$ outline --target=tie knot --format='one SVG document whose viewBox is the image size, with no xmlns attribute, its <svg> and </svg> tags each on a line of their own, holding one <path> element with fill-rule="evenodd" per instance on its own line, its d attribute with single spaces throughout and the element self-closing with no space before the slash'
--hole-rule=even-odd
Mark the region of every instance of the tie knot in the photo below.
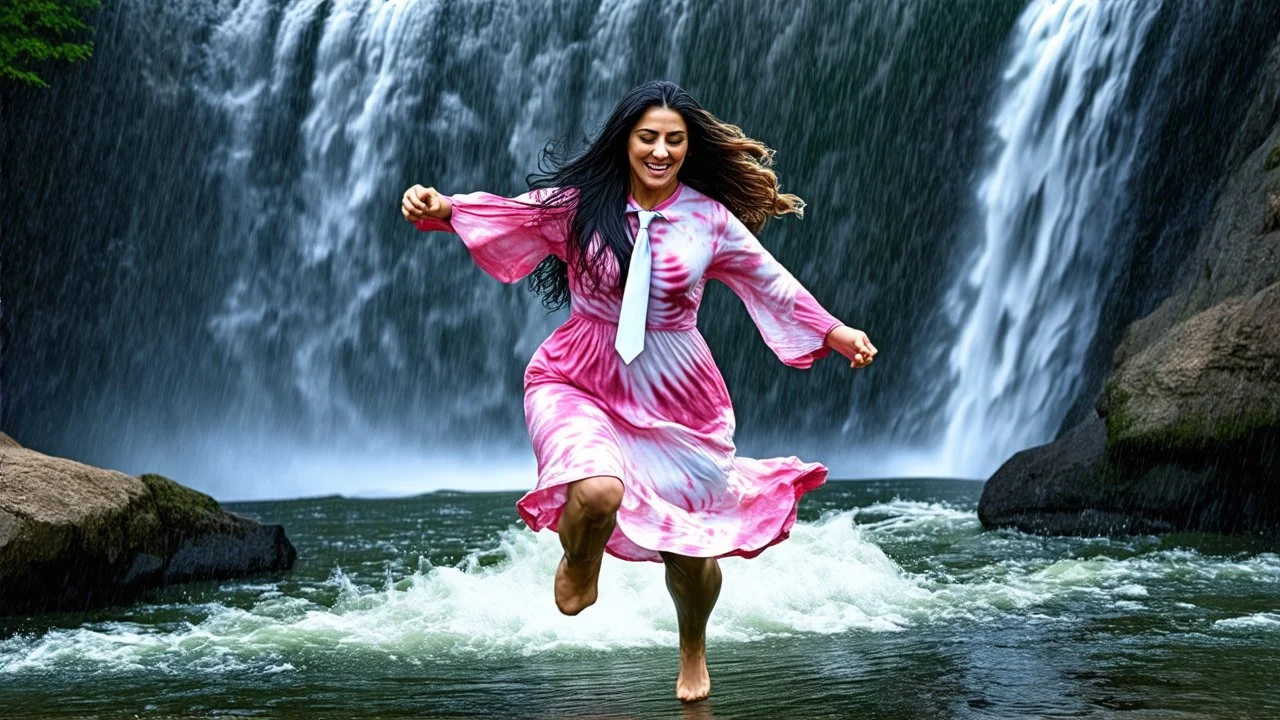
<svg viewBox="0 0 1280 720">
<path fill-rule="evenodd" d="M 656 211 L 644 210 L 638 210 L 638 216 L 640 225 L 640 229 L 647 229 L 651 222 L 656 217 L 661 217 L 661 213 Z"/>
</svg>

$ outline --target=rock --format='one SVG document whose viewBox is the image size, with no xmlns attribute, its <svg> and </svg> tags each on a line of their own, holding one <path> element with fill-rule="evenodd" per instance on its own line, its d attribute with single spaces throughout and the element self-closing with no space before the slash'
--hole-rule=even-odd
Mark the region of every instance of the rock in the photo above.
<svg viewBox="0 0 1280 720">
<path fill-rule="evenodd" d="M 987 482 L 979 503 L 979 518 L 986 527 L 1012 527 L 1039 534 L 1104 535 L 1182 531 L 1267 534 L 1280 542 L 1280 281 L 1245 299 L 1231 298 L 1176 324 L 1132 354 L 1117 354 L 1123 360 L 1112 373 L 1097 404 L 1099 413 L 1049 444 L 1014 454 Z"/>
<path fill-rule="evenodd" d="M 1217 450 L 1245 440 L 1248 436 L 1280 429 L 1280 281 L 1244 300 L 1229 299 L 1174 326 L 1114 371 L 1099 400 L 1099 411 L 1106 416 L 1109 452 L 1116 453 L 1166 452 L 1192 456 L 1204 450 Z"/>
<path fill-rule="evenodd" d="M 1069 431 L 1055 442 L 1021 451 L 1008 460 L 985 484 L 977 512 L 985 528 L 1013 527 L 1025 532 L 1046 535 L 1113 535 L 1183 532 L 1246 533 L 1267 535 L 1280 543 L 1280 486 L 1267 469 L 1278 467 L 1274 444 L 1269 458 L 1244 455 L 1206 455 L 1198 461 L 1176 460 L 1156 454 L 1144 456 L 1141 461 L 1129 456 L 1114 458 L 1106 452 L 1107 432 L 1104 419 L 1095 416 Z"/>
<path fill-rule="evenodd" d="M 81 610 L 135 599 L 148 589 L 186 580 L 226 578 L 291 568 L 297 553 L 279 525 L 265 525 L 223 510 L 213 498 L 158 475 L 131 476 L 24 449 L 0 432 L 0 615 L 61 610 Z"/>
<path fill-rule="evenodd" d="M 1280 43 L 1276 44 L 1259 81 L 1259 87 L 1229 153 L 1232 165 L 1195 248 L 1180 268 L 1168 269 L 1183 278 L 1180 286 L 1152 312 L 1128 326 L 1113 358 L 1113 365 L 1119 367 L 1131 355 L 1140 351 L 1176 324 L 1227 299 L 1247 297 L 1280 280 L 1280 231 L 1268 230 L 1271 207 L 1270 196 L 1280 192 L 1280 173 L 1265 169 L 1271 150 L 1280 145 Z"/>
<path fill-rule="evenodd" d="M 1137 353 L 1127 357 L 1108 380 L 1098 404 L 1099 413 L 1052 443 L 1018 452 L 987 481 L 979 505 L 979 518 L 985 527 L 1012 527 L 1037 534 L 1108 535 L 1181 531 L 1266 534 L 1280 541 L 1280 282 L 1246 299 L 1229 299 L 1174 326 Z"/>
<path fill-rule="evenodd" d="M 1027 532 L 1043 534 L 1107 534 L 1127 525 L 1125 519 L 1110 517 L 1093 509 L 1097 498 L 1105 492 L 1097 474 L 1105 449 L 1106 429 L 1102 419 L 1095 417 L 1065 434 L 1057 441 L 1018 452 L 1002 465 L 984 485 L 978 509 L 979 519 L 985 527 L 1011 526 Z"/>
</svg>

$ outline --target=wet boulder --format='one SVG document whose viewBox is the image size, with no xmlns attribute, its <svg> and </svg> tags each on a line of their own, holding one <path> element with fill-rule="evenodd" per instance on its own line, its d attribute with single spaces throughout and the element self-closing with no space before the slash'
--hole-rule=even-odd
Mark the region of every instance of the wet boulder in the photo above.
<svg viewBox="0 0 1280 720">
<path fill-rule="evenodd" d="M 1280 427 L 1280 281 L 1245 299 L 1229 299 L 1174 326 L 1145 348 L 1128 358 L 1109 378 L 1098 403 L 1099 414 L 1106 418 L 1109 453 L 1116 459 L 1153 454 L 1170 454 L 1188 458 L 1231 446 L 1246 451 L 1252 436 L 1264 436 Z"/>
<path fill-rule="evenodd" d="M 1276 283 L 1245 299 L 1228 299 L 1177 324 L 1139 351 L 1126 355 L 1109 378 L 1097 404 L 1098 414 L 1049 444 L 1022 451 L 1005 463 L 985 484 L 978 516 L 986 527 L 1010 526 L 1034 533 L 1090 535 L 1187 531 L 1266 534 L 1280 539 L 1280 283 Z"/>
<path fill-rule="evenodd" d="M 223 510 L 213 498 L 158 475 L 131 476 L 26 449 L 0 432 L 0 615 L 85 609 L 135 600 L 147 589 L 192 580 L 225 578 L 290 569 L 297 556 L 281 525 L 267 525 Z"/>
</svg>

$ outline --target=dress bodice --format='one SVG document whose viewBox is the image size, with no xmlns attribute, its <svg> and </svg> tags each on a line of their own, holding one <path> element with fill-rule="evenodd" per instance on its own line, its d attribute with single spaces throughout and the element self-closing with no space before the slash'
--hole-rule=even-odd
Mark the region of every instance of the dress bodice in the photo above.
<svg viewBox="0 0 1280 720">
<path fill-rule="evenodd" d="M 696 192 L 679 183 L 672 195 L 653 208 L 663 214 L 654 218 L 649 227 L 652 262 L 646 330 L 676 330 L 696 327 L 697 313 L 705 286 L 705 273 L 712 260 L 712 238 L 706 226 L 690 213 L 690 207 L 696 204 L 695 198 L 682 198 L 686 193 L 692 195 Z M 600 285 L 596 289 L 582 279 L 572 263 L 568 269 L 573 312 L 594 320 L 617 324 L 623 296 L 618 281 L 618 263 L 612 252 L 601 253 Z M 626 217 L 630 236 L 634 238 L 640 229 L 634 199 L 629 199 Z"/>
<path fill-rule="evenodd" d="M 763 246 L 751 231 L 722 203 L 678 181 L 675 192 L 653 208 L 662 214 L 649 225 L 652 266 L 646 330 L 694 329 L 707 278 L 722 280 L 742 301 L 763 339 L 783 363 L 798 368 L 809 368 L 814 361 L 830 353 L 824 342 L 828 332 L 841 324 Z M 418 229 L 452 231 L 460 236 L 477 265 L 498 280 L 512 284 L 530 274 L 549 254 L 566 260 L 573 204 L 548 213 L 542 204 L 555 190 L 540 188 L 513 199 L 482 192 L 450 196 L 453 210 L 449 221 L 427 217 L 415 222 Z M 569 284 L 572 314 L 587 319 L 616 325 L 622 302 L 618 262 L 609 250 L 598 255 L 600 283 L 582 277 L 569 262 Z M 627 226 L 633 239 L 639 227 L 634 198 L 628 198 Z M 600 241 L 597 235 L 587 257 L 593 257 Z"/>
</svg>

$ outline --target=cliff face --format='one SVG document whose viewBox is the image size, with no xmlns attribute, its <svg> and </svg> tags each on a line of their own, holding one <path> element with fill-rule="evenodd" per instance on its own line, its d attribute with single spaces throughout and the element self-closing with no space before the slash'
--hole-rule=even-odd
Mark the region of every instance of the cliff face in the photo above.
<svg viewBox="0 0 1280 720">
<path fill-rule="evenodd" d="M 1259 75 L 1258 87 L 1226 152 L 1228 173 L 1198 242 L 1179 267 L 1168 270 L 1181 278 L 1175 290 L 1152 313 L 1128 326 L 1114 354 L 1112 367 L 1093 414 L 1053 443 L 1016 453 L 986 484 L 978 512 L 987 527 L 1012 526 L 1031 532 L 1077 534 L 1174 531 L 1261 532 L 1280 536 L 1280 43 L 1276 43 Z"/>
</svg>

